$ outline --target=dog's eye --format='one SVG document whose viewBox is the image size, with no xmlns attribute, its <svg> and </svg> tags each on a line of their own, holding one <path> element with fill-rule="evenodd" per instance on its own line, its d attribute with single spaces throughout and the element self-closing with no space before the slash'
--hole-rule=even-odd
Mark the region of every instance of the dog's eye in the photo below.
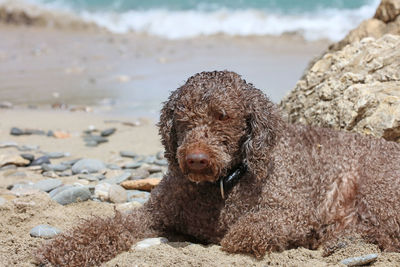
<svg viewBox="0 0 400 267">
<path fill-rule="evenodd" d="M 218 120 L 223 121 L 225 121 L 229 119 L 230 117 L 224 112 L 220 112 L 216 114 L 218 115 L 216 116 Z"/>
</svg>

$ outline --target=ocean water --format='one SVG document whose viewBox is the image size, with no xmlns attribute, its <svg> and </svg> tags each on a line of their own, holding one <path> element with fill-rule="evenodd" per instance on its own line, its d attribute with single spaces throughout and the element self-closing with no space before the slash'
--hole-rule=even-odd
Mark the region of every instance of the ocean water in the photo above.
<svg viewBox="0 0 400 267">
<path fill-rule="evenodd" d="M 306 40 L 329 39 L 336 42 L 345 36 L 347 32 L 353 28 L 366 18 L 372 17 L 380 1 L 376 0 L 201 0 L 72 0 L 25 0 L 25 2 L 56 11 L 61 10 L 75 13 L 85 20 L 90 21 L 107 28 L 111 31 L 118 33 L 135 32 L 159 36 L 170 39 L 189 38 L 204 35 L 223 34 L 237 36 L 266 35 L 278 35 L 294 33 L 301 34 Z"/>
</svg>

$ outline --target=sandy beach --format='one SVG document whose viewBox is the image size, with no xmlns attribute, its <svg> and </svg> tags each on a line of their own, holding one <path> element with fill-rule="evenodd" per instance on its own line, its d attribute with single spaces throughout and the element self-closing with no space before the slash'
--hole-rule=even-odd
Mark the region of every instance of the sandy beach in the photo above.
<svg viewBox="0 0 400 267">
<path fill-rule="evenodd" d="M 278 37 L 232 37 L 220 35 L 176 40 L 168 40 L 157 37 L 131 33 L 118 35 L 99 29 L 66 29 L 5 25 L 0 25 L 0 104 L 5 108 L 0 108 L 0 158 L 4 161 L 24 153 L 32 154 L 36 159 L 50 152 L 63 152 L 63 157 L 50 160 L 54 164 L 81 158 L 93 158 L 118 167 L 124 166 L 132 160 L 120 155 L 120 151 L 131 151 L 144 156 L 153 156 L 163 150 L 160 142 L 156 125 L 160 107 L 171 91 L 183 84 L 188 77 L 199 71 L 229 69 L 242 74 L 244 78 L 268 94 L 274 102 L 279 102 L 286 93 L 290 91 L 301 76 L 308 63 L 326 49 L 330 42 L 325 40 L 310 42 L 299 36 L 289 34 Z M 65 185 L 94 186 L 97 182 L 80 179 L 75 175 L 61 176 L 59 172 L 50 173 L 45 177 L 40 167 L 14 167 L 12 162 L 0 168 L 0 266 L 35 266 L 34 251 L 46 239 L 30 236 L 31 229 L 40 224 L 48 224 L 66 232 L 83 219 L 92 216 L 112 216 L 115 208 L 124 212 L 137 206 L 90 200 L 61 206 L 51 198 L 48 193 L 35 191 L 11 192 L 12 185 L 34 183 L 50 178 L 58 179 Z M 396 253 L 382 253 L 376 246 L 356 241 L 328 257 L 322 257 L 322 251 L 301 248 L 266 255 L 261 261 L 247 255 L 233 255 L 223 252 L 217 245 L 205 246 L 199 244 L 171 242 L 143 250 L 133 249 L 121 254 L 102 266 L 341 266 L 340 261 L 345 258 L 378 252 L 379 258 L 372 266 L 397 266 L 400 261 L 400 255 Z M 114 127 L 116 132 L 107 137 L 107 142 L 92 146 L 85 144 L 85 131 L 89 130 L 96 134 Z M 24 130 L 31 129 L 46 133 L 15 136 L 9 133 L 13 127 Z M 125 170 L 115 169 L 103 173 L 106 179 L 122 175 Z M 152 176 L 161 178 L 164 166 Z M 49 131 L 57 134 L 47 137 Z"/>
</svg>

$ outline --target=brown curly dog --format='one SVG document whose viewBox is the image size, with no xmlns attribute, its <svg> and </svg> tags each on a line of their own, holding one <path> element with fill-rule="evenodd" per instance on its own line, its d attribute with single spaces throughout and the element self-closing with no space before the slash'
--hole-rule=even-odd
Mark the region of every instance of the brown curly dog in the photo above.
<svg viewBox="0 0 400 267">
<path fill-rule="evenodd" d="M 245 81 L 236 73 L 225 71 L 213 71 L 194 75 L 181 87 L 172 93 L 162 110 L 159 126 L 166 157 L 169 163 L 169 171 L 157 188 L 152 191 L 151 198 L 144 206 L 128 215 L 117 214 L 114 218 L 104 219 L 94 218 L 84 222 L 74 230 L 58 236 L 40 248 L 37 257 L 40 262 L 63 266 L 88 266 L 107 261 L 122 251 L 128 250 L 133 243 L 145 237 L 164 236 L 171 238 L 178 235 L 204 243 L 220 244 L 225 251 L 239 253 L 250 253 L 261 258 L 267 251 L 279 251 L 301 246 L 312 249 L 331 246 L 338 238 L 357 235 L 387 251 L 400 251 L 400 146 L 396 143 L 356 134 L 284 123 L 279 115 L 275 106 L 262 92 Z"/>
</svg>

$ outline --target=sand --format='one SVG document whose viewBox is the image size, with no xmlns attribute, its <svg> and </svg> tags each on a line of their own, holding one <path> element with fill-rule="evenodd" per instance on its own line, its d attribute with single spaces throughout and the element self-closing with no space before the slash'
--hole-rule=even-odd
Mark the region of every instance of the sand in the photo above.
<svg viewBox="0 0 400 267">
<path fill-rule="evenodd" d="M 273 87 L 273 99 L 278 99 L 294 84 L 313 55 L 319 54 L 327 46 L 326 42 L 307 43 L 295 36 L 241 38 L 219 36 L 187 40 L 169 41 L 147 36 L 127 35 L 114 35 L 101 31 L 58 30 L 50 28 L 14 26 L 0 26 L 0 101 L 8 100 L 15 106 L 11 109 L 0 109 L 0 142 L 16 142 L 20 145 L 38 145 L 41 151 L 48 152 L 64 151 L 71 154 L 68 158 L 56 161 L 84 157 L 100 159 L 109 163 L 120 163 L 119 150 L 131 150 L 148 156 L 162 150 L 156 126 L 158 109 L 171 91 L 184 81 L 190 74 L 202 70 L 227 68 L 241 72 L 258 87 Z M 44 178 L 37 171 L 24 168 L 0 170 L 0 196 L 7 201 L 0 204 L 0 266 L 34 266 L 34 250 L 45 240 L 29 236 L 29 231 L 36 225 L 49 224 L 65 231 L 91 215 L 112 216 L 115 204 L 90 201 L 62 206 L 54 202 L 44 193 L 16 197 L 6 188 L 12 184 L 29 181 L 35 182 Z M 102 266 L 336 266 L 344 258 L 378 252 L 379 258 L 372 266 L 399 266 L 400 253 L 381 253 L 376 246 L 355 242 L 329 257 L 323 258 L 320 250 L 314 251 L 302 248 L 267 255 L 261 261 L 247 255 L 225 253 L 216 245 L 207 246 L 187 243 L 167 243 L 144 250 L 133 249 L 118 256 Z M 118 130 L 109 138 L 109 142 L 96 147 L 86 147 L 82 139 L 82 132 L 91 126 L 101 130 L 114 127 Z M 12 127 L 59 131 L 69 134 L 65 139 L 35 135 L 15 137 L 9 134 Z M 15 148 L 0 148 L 0 155 L 20 154 Z M 74 176 L 59 178 L 65 183 L 81 182 Z M 84 111 L 69 111 L 74 107 Z"/>
</svg>

